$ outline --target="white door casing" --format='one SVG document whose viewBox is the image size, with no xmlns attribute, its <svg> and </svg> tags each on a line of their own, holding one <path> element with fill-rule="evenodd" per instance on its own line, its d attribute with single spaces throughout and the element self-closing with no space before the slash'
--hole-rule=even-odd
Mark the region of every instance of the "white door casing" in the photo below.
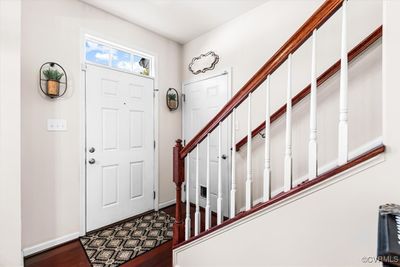
<svg viewBox="0 0 400 267">
<path fill-rule="evenodd" d="M 86 72 L 86 93 L 87 149 L 86 153 L 87 163 L 87 232 L 144 212 L 153 209 L 154 167 L 154 130 L 153 91 L 154 87 L 152 79 L 88 64 Z M 94 164 L 90 164 L 91 159 L 95 160 Z M 95 152 L 90 152 L 93 147 Z"/>
<path fill-rule="evenodd" d="M 227 73 L 209 78 L 200 81 L 187 83 L 183 85 L 185 100 L 183 103 L 183 136 L 186 143 L 206 125 L 226 103 L 230 97 L 230 85 L 229 80 L 231 76 Z M 230 125 L 230 120 L 226 119 L 222 124 L 222 154 L 226 156 L 222 161 L 222 198 L 223 216 L 229 216 L 229 207 L 230 153 L 230 137 L 229 133 Z M 210 192 L 211 210 L 217 212 L 218 175 L 218 132 L 216 128 L 210 135 Z M 200 186 L 206 187 L 206 141 L 204 140 L 199 147 L 199 182 Z M 193 151 L 190 155 L 190 202 L 195 204 L 196 194 L 195 186 L 196 164 L 196 153 Z M 199 197 L 200 206 L 205 207 L 206 201 L 206 197 Z"/>
</svg>

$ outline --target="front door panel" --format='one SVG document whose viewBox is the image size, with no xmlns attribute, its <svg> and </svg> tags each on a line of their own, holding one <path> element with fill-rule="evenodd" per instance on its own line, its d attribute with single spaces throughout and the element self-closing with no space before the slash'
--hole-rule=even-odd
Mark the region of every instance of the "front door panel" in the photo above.
<svg viewBox="0 0 400 267">
<path fill-rule="evenodd" d="M 87 230 L 90 231 L 149 210 L 153 209 L 154 166 L 153 129 L 153 80 L 151 79 L 96 66 L 89 65 L 86 72 L 87 137 Z"/>
</svg>

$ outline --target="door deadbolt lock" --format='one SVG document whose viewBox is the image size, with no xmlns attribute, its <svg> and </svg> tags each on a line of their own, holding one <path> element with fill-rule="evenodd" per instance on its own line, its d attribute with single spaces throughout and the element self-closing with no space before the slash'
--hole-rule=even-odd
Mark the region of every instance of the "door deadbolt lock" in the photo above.
<svg viewBox="0 0 400 267">
<path fill-rule="evenodd" d="M 94 164 L 96 162 L 94 158 L 90 158 L 92 159 L 89 159 L 88 163 L 89 161 L 89 164 Z"/>
<path fill-rule="evenodd" d="M 89 150 L 90 153 L 94 153 L 95 152 L 95 148 L 93 147 L 92 146 Z"/>
</svg>

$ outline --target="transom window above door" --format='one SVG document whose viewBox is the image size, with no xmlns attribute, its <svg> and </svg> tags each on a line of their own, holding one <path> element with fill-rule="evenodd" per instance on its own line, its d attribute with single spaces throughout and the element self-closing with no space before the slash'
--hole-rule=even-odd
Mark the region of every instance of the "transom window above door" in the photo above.
<svg viewBox="0 0 400 267">
<path fill-rule="evenodd" d="M 133 50 L 125 49 L 121 47 L 114 45 L 110 43 L 104 42 L 94 38 L 89 38 L 87 37 L 85 41 L 85 58 L 86 62 L 109 67 L 115 69 L 133 73 L 148 76 L 154 76 L 154 71 L 153 67 L 154 59 L 152 56 L 139 52 Z"/>
</svg>

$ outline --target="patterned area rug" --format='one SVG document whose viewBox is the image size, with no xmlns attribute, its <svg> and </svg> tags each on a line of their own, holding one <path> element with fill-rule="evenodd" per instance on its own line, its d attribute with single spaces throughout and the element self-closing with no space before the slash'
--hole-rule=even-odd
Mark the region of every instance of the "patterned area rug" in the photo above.
<svg viewBox="0 0 400 267">
<path fill-rule="evenodd" d="M 80 238 L 80 240 L 93 267 L 116 267 L 172 239 L 174 218 L 162 211 L 151 213 L 122 223 L 105 229 L 94 232 Z"/>
</svg>

